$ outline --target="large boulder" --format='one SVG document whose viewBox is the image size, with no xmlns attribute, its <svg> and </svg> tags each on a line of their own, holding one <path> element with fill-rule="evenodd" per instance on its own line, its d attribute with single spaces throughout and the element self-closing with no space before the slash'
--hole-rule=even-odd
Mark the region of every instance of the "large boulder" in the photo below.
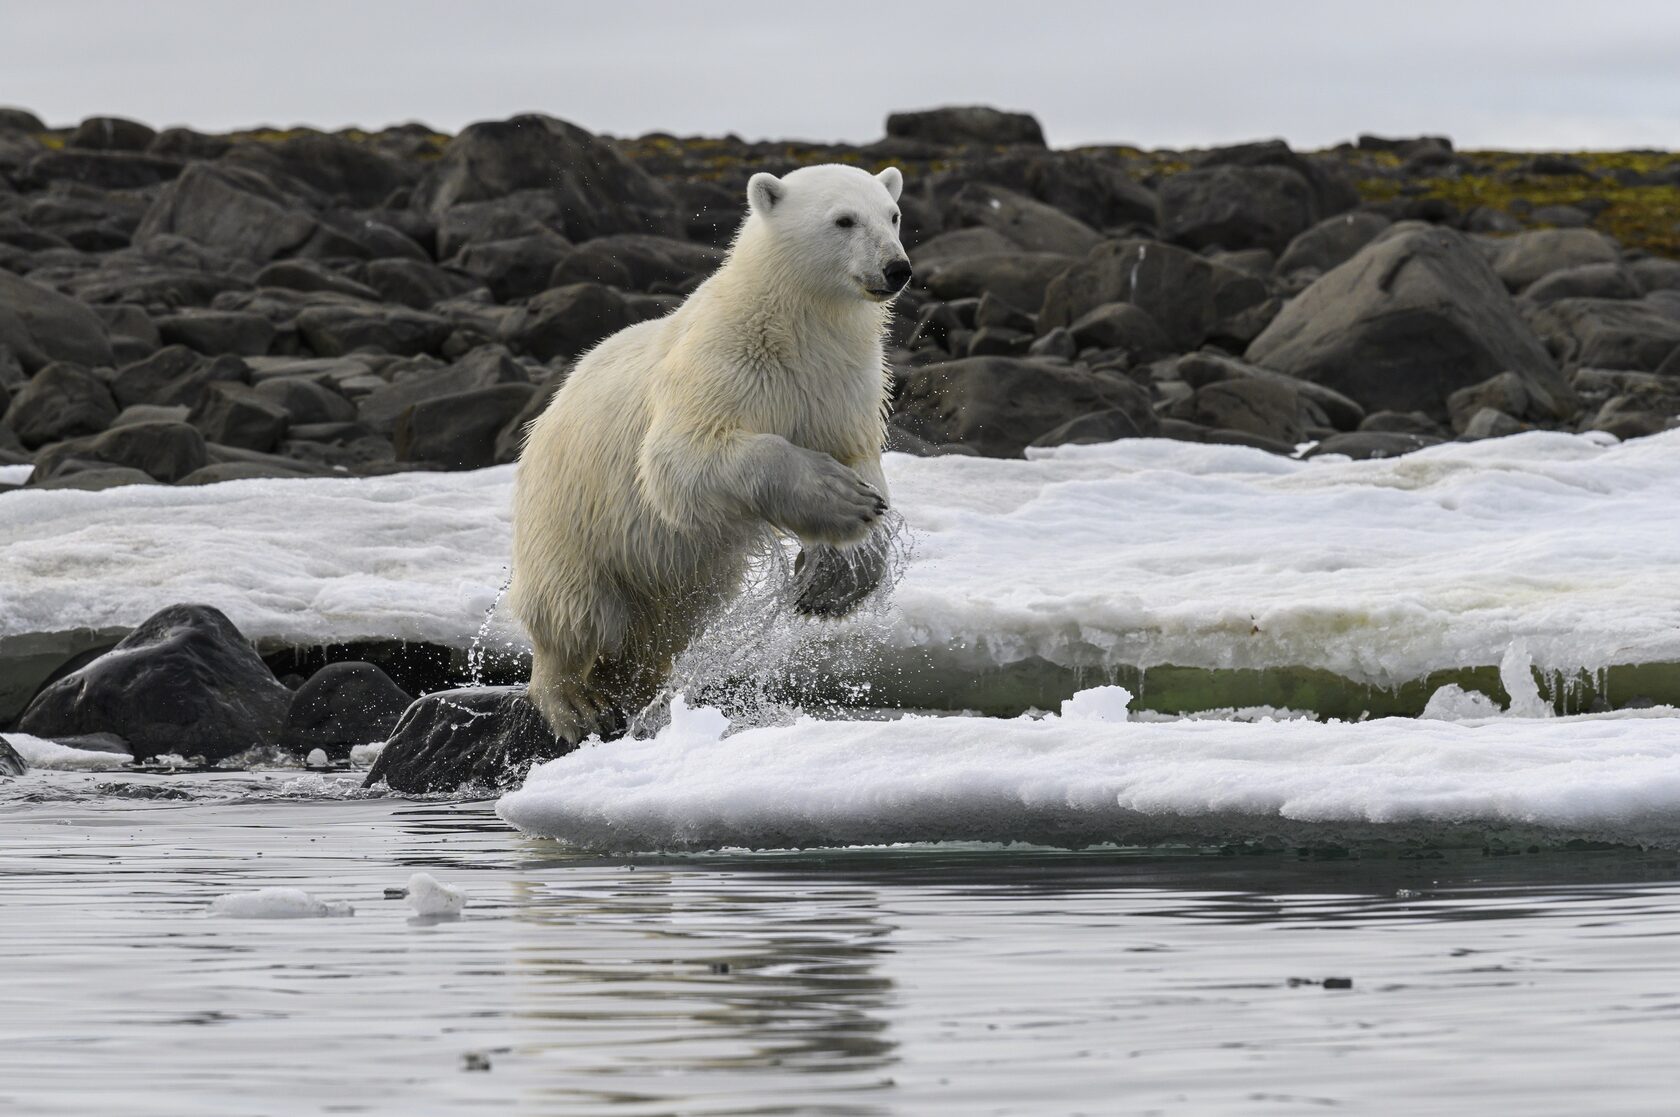
<svg viewBox="0 0 1680 1117">
<path fill-rule="evenodd" d="M 459 203 L 489 200 L 522 190 L 550 191 L 559 204 L 563 235 L 575 241 L 613 233 L 646 232 L 679 235 L 675 200 L 664 186 L 626 159 L 611 143 L 565 121 L 528 113 L 505 121 L 471 124 L 449 142 L 440 158 L 415 188 L 412 204 L 438 215 Z"/>
<path fill-rule="evenodd" d="M 138 245 L 162 236 L 178 236 L 240 259 L 261 263 L 300 251 L 319 230 L 319 223 L 302 202 L 282 192 L 265 177 L 248 169 L 201 162 L 191 164 L 180 177 L 163 189 L 134 232 L 134 242 Z"/>
<path fill-rule="evenodd" d="M 291 179 L 351 207 L 364 208 L 377 206 L 396 190 L 413 184 L 419 178 L 414 164 L 391 157 L 365 144 L 330 134 L 307 132 L 276 142 L 239 143 L 221 159 L 224 164 L 249 168 L 271 179 Z"/>
<path fill-rule="evenodd" d="M 451 469 L 476 469 L 495 464 L 497 456 L 497 438 L 502 429 L 523 410 L 539 389 L 529 383 L 505 383 L 422 401 L 402 413 L 397 422 L 392 443 L 398 460 L 428 463 Z"/>
<path fill-rule="evenodd" d="M 1552 272 L 1589 264 L 1616 263 L 1621 257 L 1613 241 L 1592 229 L 1534 229 L 1495 242 L 1486 250 L 1494 271 L 1511 291 L 1519 291 Z"/>
<path fill-rule="evenodd" d="M 1041 148 L 1047 146 L 1039 122 L 1031 114 L 1004 111 L 984 106 L 952 106 L 927 110 L 890 113 L 886 123 L 886 134 L 889 138 L 945 145 L 1028 145 Z"/>
<path fill-rule="evenodd" d="M 64 441 L 47 448 L 38 455 L 32 484 L 39 484 L 64 474 L 72 463 L 99 463 L 136 470 L 156 481 L 174 483 L 209 463 L 206 441 L 200 431 L 184 422 L 163 420 L 126 423 L 91 437 Z"/>
<path fill-rule="evenodd" d="M 1148 392 L 1124 376 L 1083 370 L 1057 362 L 1001 357 L 976 357 L 915 368 L 906 374 L 896 402 L 895 424 L 931 443 L 960 443 L 990 457 L 1018 457 L 1039 437 L 1081 415 L 1112 410 L 1124 411 L 1140 434 L 1150 435 L 1158 430 Z"/>
<path fill-rule="evenodd" d="M 145 151 L 156 137 L 156 132 L 145 124 L 125 118 L 111 116 L 87 117 L 65 138 L 65 146 L 92 150 L 136 152 Z"/>
<path fill-rule="evenodd" d="M 418 699 L 404 713 L 364 783 L 371 788 L 384 781 L 391 789 L 412 794 L 451 791 L 468 786 L 502 790 L 519 785 L 533 763 L 551 759 L 575 748 L 575 743 L 557 739 L 519 686 L 468 688 L 436 692 Z"/>
<path fill-rule="evenodd" d="M 1078 262 L 1078 257 L 1058 253 L 1010 251 L 962 256 L 933 266 L 927 274 L 917 276 L 937 298 L 947 301 L 964 298 L 977 298 L 989 293 L 1012 305 L 1027 308 L 1038 307 L 1054 280 Z"/>
<path fill-rule="evenodd" d="M 359 349 L 371 349 L 386 353 L 405 356 L 437 352 L 454 329 L 448 319 L 436 314 L 407 307 L 347 301 L 340 303 L 310 307 L 298 315 L 296 323 L 302 339 L 312 352 L 322 357 L 341 356 Z"/>
<path fill-rule="evenodd" d="M 1295 236 L 1278 259 L 1275 269 L 1280 276 L 1308 270 L 1320 273 L 1330 270 L 1349 260 L 1391 224 L 1388 218 L 1375 213 L 1362 212 L 1341 214 L 1323 220 Z"/>
<path fill-rule="evenodd" d="M 217 761 L 255 746 L 276 743 L 292 696 L 223 613 L 210 606 L 177 604 L 152 615 L 107 653 L 45 687 L 19 717 L 18 730 L 37 736 L 60 737 L 109 732 L 127 739 L 137 759 L 168 753 Z"/>
<path fill-rule="evenodd" d="M 88 367 L 110 366 L 114 359 L 106 326 L 86 304 L 0 268 L 0 349 L 10 349 L 25 370 L 34 371 L 53 361 L 68 361 Z"/>
<path fill-rule="evenodd" d="M 430 400 L 495 385 L 527 383 L 528 377 L 524 368 L 501 347 L 492 345 L 476 348 L 449 365 L 420 369 L 396 376 L 390 383 L 367 394 L 357 403 L 357 417 L 370 428 L 381 433 L 393 433 L 401 415 L 412 407 Z"/>
<path fill-rule="evenodd" d="M 532 298 L 510 317 L 503 332 L 503 339 L 514 349 L 544 361 L 557 357 L 574 357 L 606 337 L 640 320 L 630 303 L 615 289 L 596 283 L 576 283 L 546 291 Z"/>
<path fill-rule="evenodd" d="M 1181 351 L 1193 349 L 1210 340 L 1244 339 L 1255 330 L 1254 317 L 1270 298 L 1264 280 L 1205 259 L 1182 248 L 1144 239 L 1104 242 L 1047 285 L 1038 318 L 1040 332 L 1069 325 L 1106 303 L 1129 302 L 1147 311 L 1161 326 L 1171 344 Z"/>
<path fill-rule="evenodd" d="M 1449 394 L 1502 371 L 1515 371 L 1558 399 L 1568 398 L 1567 387 L 1544 346 L 1524 322 L 1508 292 L 1478 252 L 1458 233 L 1435 227 L 1397 226 L 1292 299 L 1246 351 L 1248 361 L 1336 389 L 1370 410 L 1424 411 L 1442 417 Z"/>
<path fill-rule="evenodd" d="M 104 382 L 87 370 L 66 362 L 56 362 L 41 370 L 15 394 L 5 414 L 5 425 L 12 429 L 25 446 L 33 448 L 57 441 L 102 431 L 117 417 L 119 410 Z"/>
<path fill-rule="evenodd" d="M 1153 225 L 1157 217 L 1157 197 L 1151 190 L 1130 178 L 1116 161 L 1089 153 L 1061 151 L 1033 151 L 1019 148 L 1005 153 L 964 162 L 958 169 L 932 179 L 928 185 L 935 198 L 942 201 L 976 182 L 993 183 L 1051 206 L 1094 229 L 1118 228 L 1130 224 Z"/>
<path fill-rule="evenodd" d="M 319 747 L 333 758 L 344 758 L 355 745 L 385 741 L 413 699 L 375 664 L 356 660 L 331 664 L 314 673 L 295 691 L 288 709 L 279 745 L 301 756 Z"/>
<path fill-rule="evenodd" d="M 1197 249 L 1215 246 L 1236 250 L 1260 247 L 1278 253 L 1321 217 L 1310 185 L 1302 175 L 1287 167 L 1221 165 L 1193 170 L 1166 178 L 1158 187 L 1161 237 Z"/>
<path fill-rule="evenodd" d="M 1082 256 L 1104 239 L 1095 230 L 1055 208 L 1007 189 L 987 183 L 971 183 L 960 190 L 945 207 L 947 228 L 983 227 L 993 229 L 1021 250 Z"/>
</svg>

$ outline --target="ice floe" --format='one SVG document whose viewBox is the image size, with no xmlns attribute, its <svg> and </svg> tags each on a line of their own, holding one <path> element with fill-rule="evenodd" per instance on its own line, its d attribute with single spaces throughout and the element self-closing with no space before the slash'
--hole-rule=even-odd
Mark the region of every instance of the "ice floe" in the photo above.
<svg viewBox="0 0 1680 1117">
<path fill-rule="evenodd" d="M 289 919 L 351 916 L 355 912 L 349 903 L 341 901 L 323 901 L 303 890 L 291 887 L 269 887 L 256 890 L 231 893 L 218 897 L 210 904 L 211 916 L 244 919 Z"/>
</svg>

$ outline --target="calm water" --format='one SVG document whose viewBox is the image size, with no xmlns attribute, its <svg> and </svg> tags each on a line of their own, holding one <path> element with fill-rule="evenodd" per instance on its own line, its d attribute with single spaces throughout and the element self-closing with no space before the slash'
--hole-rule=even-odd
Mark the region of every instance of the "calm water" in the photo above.
<svg viewBox="0 0 1680 1117">
<path fill-rule="evenodd" d="M 1218 1114 L 1371 1113 L 1674 1114 L 1680 1096 L 1680 862 L 1672 855 L 1596 852 L 1410 860 L 925 849 L 633 859 L 578 856 L 509 831 L 484 803 L 324 798 L 321 777 L 47 774 L 0 786 L 0 1113 L 37 1115 L 466 1114 Z M 280 884 L 356 905 L 352 918 L 256 921 L 207 917 L 217 894 Z M 459 921 L 423 921 L 382 892 L 421 868 L 472 893 Z M 1308 983 L 1351 977 L 1350 990 Z"/>
</svg>

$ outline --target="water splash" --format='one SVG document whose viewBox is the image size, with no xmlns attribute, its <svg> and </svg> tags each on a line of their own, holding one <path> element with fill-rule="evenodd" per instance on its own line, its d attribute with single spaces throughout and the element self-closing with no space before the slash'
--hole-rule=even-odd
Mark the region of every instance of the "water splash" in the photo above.
<svg viewBox="0 0 1680 1117">
<path fill-rule="evenodd" d="M 511 584 L 512 576 L 510 567 L 503 566 L 504 578 L 491 603 L 470 645 L 466 655 L 470 685 L 476 687 L 484 685 L 484 675 L 488 654 L 486 643 L 496 613 Z"/>
<path fill-rule="evenodd" d="M 652 734 L 668 722 L 670 700 L 681 692 L 691 704 L 717 707 L 728 713 L 734 728 L 789 724 L 801 713 L 823 713 L 869 705 L 870 678 L 879 673 L 875 658 L 887 645 L 892 591 L 907 569 L 913 554 L 913 537 L 901 516 L 889 511 L 881 528 L 886 551 L 885 569 L 878 585 L 849 614 L 843 626 L 833 621 L 801 616 L 794 607 L 801 588 L 795 569 L 797 544 L 775 537 L 768 538 L 750 563 L 740 591 L 706 626 L 677 659 L 659 695 L 631 721 L 631 732 L 638 736 Z M 829 645 L 823 655 L 810 654 L 815 647 Z M 844 654 L 832 654 L 837 642 Z"/>
</svg>

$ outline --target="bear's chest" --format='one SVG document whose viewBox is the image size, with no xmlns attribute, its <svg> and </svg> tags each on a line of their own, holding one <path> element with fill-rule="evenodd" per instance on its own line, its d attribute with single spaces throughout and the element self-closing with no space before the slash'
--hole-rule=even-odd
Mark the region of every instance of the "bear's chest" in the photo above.
<svg viewBox="0 0 1680 1117">
<path fill-rule="evenodd" d="M 759 432 L 778 434 L 797 445 L 848 460 L 878 449 L 884 388 L 879 353 L 866 351 L 791 362 L 775 362 L 753 378 L 753 388 L 742 410 L 750 426 Z"/>
</svg>

